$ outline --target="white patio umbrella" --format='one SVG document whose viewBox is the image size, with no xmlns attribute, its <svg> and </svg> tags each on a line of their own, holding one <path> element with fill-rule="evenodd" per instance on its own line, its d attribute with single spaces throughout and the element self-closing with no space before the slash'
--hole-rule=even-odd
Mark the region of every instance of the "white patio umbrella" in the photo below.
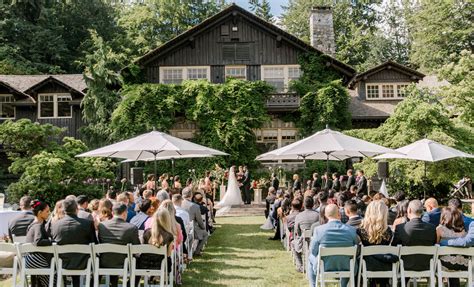
<svg viewBox="0 0 474 287">
<path fill-rule="evenodd" d="M 201 158 L 215 157 L 213 156 L 215 155 L 201 154 L 185 154 L 187 155 L 173 156 L 161 156 L 157 155 L 155 159 L 155 157 L 143 158 L 139 160 L 131 159 L 127 159 L 120 162 L 122 163 L 126 163 L 131 162 L 142 161 L 147 162 L 154 161 L 167 160 L 171 160 L 172 166 L 172 172 L 174 175 L 174 161 L 177 159 Z"/>
<path fill-rule="evenodd" d="M 133 138 L 129 139 L 97 149 L 77 155 L 77 157 L 106 157 L 127 159 L 136 161 L 153 158 L 154 162 L 154 169 L 156 175 L 156 160 L 160 157 L 162 158 L 167 157 L 171 158 L 173 157 L 188 156 L 192 155 L 203 156 L 228 155 L 226 153 L 178 138 L 172 136 L 162 132 L 154 131 L 137 136 Z"/>
<path fill-rule="evenodd" d="M 394 150 L 398 153 L 387 153 L 374 157 L 374 159 L 409 159 L 423 161 L 424 163 L 424 175 L 426 179 L 426 162 L 435 162 L 452 158 L 474 158 L 474 155 L 469 154 L 445 145 L 439 143 L 435 141 L 427 139 L 422 139 L 406 146 Z"/>
<path fill-rule="evenodd" d="M 258 156 L 256 160 L 304 159 L 325 159 L 327 163 L 327 169 L 329 172 L 329 160 L 342 160 L 354 157 L 368 157 L 389 152 L 398 153 L 391 149 L 353 137 L 344 134 L 327 128 L 308 137 L 286 146 Z"/>
</svg>

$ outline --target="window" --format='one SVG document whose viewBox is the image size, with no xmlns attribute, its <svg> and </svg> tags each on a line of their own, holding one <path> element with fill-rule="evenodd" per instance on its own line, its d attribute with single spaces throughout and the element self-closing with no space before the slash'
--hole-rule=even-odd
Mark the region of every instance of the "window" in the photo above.
<svg viewBox="0 0 474 287">
<path fill-rule="evenodd" d="M 0 95 L 0 119 L 11 119 L 15 118 L 15 108 L 13 105 L 14 100 L 13 95 Z"/>
<path fill-rule="evenodd" d="M 203 66 L 201 67 L 160 67 L 160 83 L 169 84 L 181 84 L 183 80 L 194 80 L 205 79 L 210 80 L 210 66 Z"/>
<path fill-rule="evenodd" d="M 225 69 L 225 78 L 229 78 L 229 77 L 233 78 L 246 80 L 247 79 L 246 74 L 246 66 L 226 66 Z"/>
<path fill-rule="evenodd" d="M 385 98 L 394 98 L 394 86 L 390 84 L 391 85 L 382 85 L 382 97 Z"/>
<path fill-rule="evenodd" d="M 367 98 L 379 98 L 379 86 L 377 85 L 367 85 Z"/>
<path fill-rule="evenodd" d="M 300 76 L 300 66 L 262 66 L 262 80 L 266 81 L 267 83 L 275 88 L 276 92 L 287 92 L 290 82 L 299 78 Z"/>
<path fill-rule="evenodd" d="M 403 99 L 405 96 L 405 89 L 410 83 L 386 83 L 376 84 L 372 83 L 370 84 L 366 84 L 366 94 L 367 100 L 377 100 L 384 99 L 388 100 L 397 99 Z"/>
<path fill-rule="evenodd" d="M 224 44 L 222 47 L 223 58 L 224 60 L 233 61 L 235 60 L 246 61 L 250 60 L 250 44 L 246 43 L 230 43 L 228 44 Z"/>
<path fill-rule="evenodd" d="M 398 84 L 397 87 L 397 97 L 402 98 L 400 97 L 405 97 L 406 95 L 405 87 L 406 88 L 409 86 L 406 84 Z"/>
<path fill-rule="evenodd" d="M 68 94 L 40 94 L 39 97 L 38 110 L 39 118 L 68 118 L 72 117 L 72 107 L 70 104 L 72 97 Z"/>
</svg>

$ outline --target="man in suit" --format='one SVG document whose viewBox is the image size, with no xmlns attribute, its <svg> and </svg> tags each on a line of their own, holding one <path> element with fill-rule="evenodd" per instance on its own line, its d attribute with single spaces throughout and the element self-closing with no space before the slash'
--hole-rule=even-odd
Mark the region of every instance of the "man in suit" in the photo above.
<svg viewBox="0 0 474 287">
<path fill-rule="evenodd" d="M 319 247 L 348 247 L 357 245 L 357 235 L 355 229 L 342 223 L 340 220 L 340 215 L 338 206 L 334 204 L 330 204 L 325 207 L 325 215 L 328 219 L 328 223 L 317 227 L 314 230 L 310 245 L 310 251 L 308 263 L 308 277 L 310 281 L 310 286 L 315 286 L 316 280 L 316 273 L 318 266 L 318 259 Z M 328 258 L 324 258 L 324 268 L 328 271 L 344 271 L 349 270 L 349 258 L 344 256 L 333 256 Z M 346 286 L 348 282 L 345 280 L 341 280 L 341 285 Z"/>
<path fill-rule="evenodd" d="M 438 206 L 438 201 L 434 198 L 428 198 L 425 202 L 424 204 L 426 211 L 423 215 L 422 218 L 423 221 L 429 223 L 433 224 L 434 226 L 438 226 L 440 222 L 441 210 Z"/>
<path fill-rule="evenodd" d="M 357 170 L 358 180 L 356 184 L 357 188 L 357 195 L 360 197 L 364 196 L 362 195 L 367 195 L 368 190 L 367 185 L 367 180 L 364 175 L 364 171 L 362 170 Z"/>
<path fill-rule="evenodd" d="M 272 187 L 276 190 L 280 189 L 279 188 L 279 180 L 274 172 L 273 174 L 272 172 L 271 179 L 271 187 Z"/>
<path fill-rule="evenodd" d="M 251 194 L 250 196 L 251 181 L 250 172 L 247 166 L 245 166 L 243 167 L 244 173 L 244 177 L 242 182 L 243 186 L 244 197 L 245 199 L 245 204 L 251 204 Z"/>
<path fill-rule="evenodd" d="M 92 214 L 86 210 L 88 206 L 89 202 L 88 197 L 85 195 L 79 195 L 76 199 L 78 206 L 79 210 L 77 216 L 80 218 L 86 219 L 94 222 Z"/>
<path fill-rule="evenodd" d="M 334 191 L 339 192 L 341 188 L 341 183 L 340 185 L 339 177 L 338 173 L 334 173 L 333 172 L 332 177 L 333 180 L 331 189 L 336 190 Z"/>
<path fill-rule="evenodd" d="M 93 222 L 86 219 L 80 218 L 77 216 L 78 210 L 78 206 L 76 200 L 72 198 L 66 198 L 63 202 L 63 207 L 65 215 L 62 219 L 52 224 L 51 231 L 52 238 L 56 241 L 58 245 L 77 244 L 84 244 L 97 243 L 97 239 Z M 85 269 L 89 255 L 75 254 L 66 254 L 61 256 L 63 263 L 63 267 L 67 269 Z M 73 282 L 73 286 L 76 287 L 80 286 L 79 276 L 72 276 Z"/>
<path fill-rule="evenodd" d="M 320 180 L 319 175 L 318 173 L 313 173 L 313 178 L 311 186 L 311 188 L 317 190 L 321 188 L 321 184 Z"/>
<path fill-rule="evenodd" d="M 127 216 L 127 210 L 128 208 L 126 204 L 117 201 L 113 206 L 113 219 L 99 223 L 98 230 L 98 235 L 99 243 L 106 243 L 124 245 L 130 244 L 136 245 L 140 244 L 138 232 L 138 228 L 134 225 L 126 222 Z M 126 255 L 109 253 L 103 253 L 100 258 L 100 265 L 104 268 L 123 268 L 125 256 Z M 110 276 L 110 282 L 112 286 L 118 286 L 118 276 Z"/>
<path fill-rule="evenodd" d="M 293 177 L 293 187 L 292 185 L 293 192 L 297 190 L 301 190 L 302 188 L 301 182 L 299 178 L 299 175 L 298 174 L 294 174 Z"/>
<path fill-rule="evenodd" d="M 352 169 L 348 169 L 347 172 L 348 180 L 347 178 L 346 186 L 346 190 L 349 191 L 350 191 L 351 186 L 355 185 L 356 183 L 356 182 L 355 178 L 353 174 L 353 170 Z"/>
<path fill-rule="evenodd" d="M 193 254 L 197 256 L 200 256 L 203 248 L 206 243 L 209 236 L 202 218 L 200 208 L 199 206 L 191 201 L 192 196 L 192 192 L 191 188 L 187 187 L 183 189 L 182 194 L 184 200 L 182 204 L 182 208 L 188 212 L 190 218 L 189 219 L 194 222 L 194 234 L 195 238 L 199 241 L 195 251 Z"/>
<path fill-rule="evenodd" d="M 407 215 L 409 221 L 405 223 L 397 225 L 395 231 L 392 243 L 395 246 L 399 244 L 406 246 L 435 246 L 437 238 L 436 233 L 436 226 L 422 221 L 421 217 L 423 213 L 423 205 L 420 200 L 411 200 L 408 206 Z M 429 261 L 432 256 L 426 255 L 414 255 L 403 256 L 405 269 L 409 270 L 420 271 L 429 269 Z"/>
<path fill-rule="evenodd" d="M 357 201 L 353 200 L 348 200 L 347 202 L 346 200 L 344 207 L 344 211 L 347 217 L 348 217 L 348 222 L 347 220 L 346 224 L 355 228 L 357 228 L 361 225 L 362 219 L 362 217 L 357 213 L 358 209 Z"/>
<path fill-rule="evenodd" d="M 322 189 L 329 191 L 332 187 L 332 183 L 331 176 L 329 172 L 325 172 L 323 176 L 323 180 Z"/>
<path fill-rule="evenodd" d="M 302 235 L 303 237 L 304 230 L 310 229 L 312 224 L 319 221 L 319 214 L 312 209 L 314 205 L 314 201 L 312 197 L 308 196 L 304 198 L 303 206 L 304 204 L 304 211 L 299 213 L 295 218 L 294 222 L 294 232 L 293 249 L 293 253 L 295 258 L 296 264 L 296 270 L 299 272 L 303 272 L 303 268 L 302 255 L 304 241 Z"/>
<path fill-rule="evenodd" d="M 28 196 L 23 196 L 20 200 L 20 208 L 22 213 L 16 216 L 9 221 L 8 227 L 9 237 L 13 240 L 13 235 L 18 236 L 26 236 L 28 226 L 34 221 L 35 217 L 31 209 L 31 198 Z"/>
</svg>

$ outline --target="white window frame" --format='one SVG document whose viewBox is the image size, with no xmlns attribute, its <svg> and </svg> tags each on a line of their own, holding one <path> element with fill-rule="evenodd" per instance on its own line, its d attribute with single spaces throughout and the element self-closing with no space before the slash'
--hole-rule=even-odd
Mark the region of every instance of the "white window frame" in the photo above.
<svg viewBox="0 0 474 287">
<path fill-rule="evenodd" d="M 228 75 L 227 73 L 227 69 L 233 69 L 231 68 L 238 69 L 244 69 L 245 75 L 243 76 L 245 76 L 244 80 L 246 80 L 248 79 L 247 70 L 247 66 L 245 65 L 226 65 L 224 69 L 225 79 L 227 79 L 229 77 L 233 77 L 233 75 Z M 241 78 L 236 78 L 239 79 Z"/>
<path fill-rule="evenodd" d="M 63 116 L 59 117 L 58 114 L 58 97 L 69 97 L 72 101 L 72 97 L 71 94 L 67 93 L 40 93 L 42 94 L 38 94 L 38 105 L 37 111 L 38 115 L 38 119 L 55 119 L 68 118 L 72 118 L 73 111 L 72 109 L 72 105 L 70 105 L 70 116 Z M 53 96 L 53 117 L 42 117 L 41 114 L 41 96 Z"/>
<path fill-rule="evenodd" d="M 261 80 L 265 81 L 265 76 L 264 78 L 265 72 L 265 68 L 283 68 L 284 84 L 284 88 L 283 93 L 288 92 L 289 88 L 290 81 L 289 78 L 289 71 L 288 73 L 289 68 L 299 68 L 300 70 L 300 78 L 302 73 L 300 65 L 261 65 Z"/>
<path fill-rule="evenodd" d="M 206 73 L 207 75 L 206 79 L 209 81 L 211 80 L 210 71 L 210 66 L 163 66 L 159 68 L 159 83 L 163 83 L 164 78 L 163 80 L 164 71 L 168 69 L 181 69 L 182 71 L 182 81 L 188 80 L 188 69 L 206 69 Z M 194 80 L 196 79 L 191 79 Z"/>
<path fill-rule="evenodd" d="M 14 116 L 12 117 L 1 117 L 1 116 L 0 114 L 0 119 L 2 120 L 11 119 L 15 119 L 16 117 L 16 108 L 17 107 L 13 106 L 14 110 Z M 0 94 L 0 97 L 11 97 L 13 99 L 11 103 L 14 103 L 15 100 L 12 94 Z M 2 110 L 2 106 L 3 102 L 0 101 L 0 111 Z"/>
<path fill-rule="evenodd" d="M 365 90 L 366 100 L 370 101 L 373 100 L 389 100 L 387 101 L 394 100 L 400 100 L 406 98 L 398 96 L 398 86 L 400 85 L 404 85 L 408 86 L 412 83 L 410 82 L 381 82 L 379 83 L 366 83 L 365 86 Z M 382 92 L 382 86 L 385 85 L 393 85 L 394 97 L 383 97 Z M 378 86 L 378 97 L 376 98 L 369 98 L 368 95 L 368 86 Z"/>
</svg>

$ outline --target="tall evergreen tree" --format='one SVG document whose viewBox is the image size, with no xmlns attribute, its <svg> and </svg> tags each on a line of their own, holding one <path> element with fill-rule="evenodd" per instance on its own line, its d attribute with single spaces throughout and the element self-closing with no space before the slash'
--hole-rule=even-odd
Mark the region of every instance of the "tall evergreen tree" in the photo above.
<svg viewBox="0 0 474 287">
<path fill-rule="evenodd" d="M 271 12 L 271 6 L 268 0 L 249 0 L 250 10 L 255 13 L 255 15 L 267 21 L 268 22 L 273 23 L 274 21 L 274 17 Z"/>
</svg>

